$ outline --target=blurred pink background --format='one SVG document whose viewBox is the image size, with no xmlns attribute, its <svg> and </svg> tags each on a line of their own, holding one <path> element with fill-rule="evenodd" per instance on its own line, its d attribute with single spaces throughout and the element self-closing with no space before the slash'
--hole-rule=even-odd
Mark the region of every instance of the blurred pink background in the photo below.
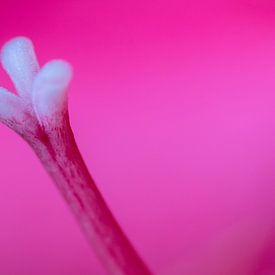
<svg viewBox="0 0 275 275">
<path fill-rule="evenodd" d="M 33 40 L 41 65 L 53 58 L 64 58 L 74 66 L 74 77 L 70 90 L 70 112 L 73 129 L 81 151 L 99 187 L 114 213 L 136 247 L 155 274 L 168 275 L 275 275 L 275 37 L 275 4 L 268 0 L 181 0 L 161 1 L 89 0 L 30 1 L 0 0 L 0 45 L 15 36 L 27 36 Z M 105 274 L 55 187 L 29 147 L 9 129 L 0 124 L 0 275 L 72 275 Z M 1 68 L 0 85 L 15 91 Z"/>
</svg>

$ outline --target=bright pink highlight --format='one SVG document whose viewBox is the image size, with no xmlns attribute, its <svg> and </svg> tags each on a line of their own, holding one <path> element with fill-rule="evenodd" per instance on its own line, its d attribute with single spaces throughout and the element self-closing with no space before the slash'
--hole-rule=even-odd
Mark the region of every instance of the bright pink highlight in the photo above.
<svg viewBox="0 0 275 275">
<path fill-rule="evenodd" d="M 53 58 L 60 57 L 72 63 L 75 74 L 70 90 L 70 110 L 74 131 L 81 151 L 99 187 L 114 213 L 134 244 L 156 274 L 220 275 L 222 271 L 227 275 L 266 275 L 275 273 L 274 213 L 275 203 L 274 173 L 275 157 L 274 139 L 275 65 L 275 42 L 274 5 L 272 1 L 245 0 L 205 1 L 76 1 L 67 1 L 48 1 L 42 5 L 36 1 L 7 1 L 0 6 L 0 21 L 2 26 L 0 44 L 15 36 L 26 35 L 34 41 L 42 64 Z M 16 135 L 1 125 L 0 160 L 1 167 L 0 180 L 0 229 L 0 274 L 40 274 L 45 275 L 104 274 L 99 264 L 91 252 L 64 203 L 30 150 Z M 14 90 L 2 70 L 0 76 L 1 86 Z"/>
</svg>

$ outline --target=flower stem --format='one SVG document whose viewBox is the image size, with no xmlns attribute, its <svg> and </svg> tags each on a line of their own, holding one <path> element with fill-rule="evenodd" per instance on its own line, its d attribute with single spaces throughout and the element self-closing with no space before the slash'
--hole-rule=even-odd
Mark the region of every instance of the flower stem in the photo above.
<svg viewBox="0 0 275 275">
<path fill-rule="evenodd" d="M 36 137 L 29 142 L 41 161 L 45 168 L 53 179 L 81 226 L 88 240 L 111 275 L 112 274 L 135 275 L 145 275 L 151 273 L 130 242 L 118 224 L 96 186 L 82 158 L 77 146 L 70 125 L 67 111 L 62 117 L 61 127 L 51 128 L 54 123 L 49 121 L 44 129 L 38 128 Z"/>
</svg>

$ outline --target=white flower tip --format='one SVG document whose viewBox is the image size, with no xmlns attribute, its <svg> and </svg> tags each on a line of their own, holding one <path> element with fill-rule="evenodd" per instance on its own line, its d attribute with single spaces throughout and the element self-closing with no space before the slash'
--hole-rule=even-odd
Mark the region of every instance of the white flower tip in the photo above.
<svg viewBox="0 0 275 275">
<path fill-rule="evenodd" d="M 25 37 L 17 37 L 7 42 L 3 47 L 1 53 L 1 60 L 4 68 L 12 80 L 15 86 L 19 96 L 13 95 L 3 89 L 0 89 L 0 119 L 15 116 L 19 116 L 17 111 L 19 104 L 22 100 L 22 106 L 33 108 L 35 114 L 40 123 L 47 121 L 48 120 L 43 118 L 54 118 L 50 121 L 56 121 L 60 114 L 67 109 L 67 88 L 72 77 L 72 69 L 69 63 L 61 60 L 55 60 L 48 62 L 40 71 L 31 40 Z M 16 107 L 14 108 L 10 108 L 9 104 Z M 23 110 L 20 106 L 20 113 Z"/>
<path fill-rule="evenodd" d="M 56 113 L 63 111 L 64 107 L 67 102 L 67 88 L 72 77 L 72 69 L 69 63 L 61 60 L 53 60 L 46 64 L 40 71 L 37 75 L 34 81 L 33 86 L 33 104 L 37 115 L 41 121 L 43 116 L 51 116 Z"/>
<path fill-rule="evenodd" d="M 49 62 L 41 69 L 41 70 L 37 76 L 35 82 L 40 81 L 44 83 L 44 84 L 48 84 L 55 85 L 57 89 L 58 88 L 62 88 L 67 87 L 72 77 L 72 70 L 71 66 L 68 62 L 61 60 L 53 60 Z"/>
<path fill-rule="evenodd" d="M 5 43 L 3 47 L 2 48 L 2 55 L 10 54 L 12 52 L 22 49 L 26 48 L 33 47 L 32 44 L 31 40 L 28 38 L 23 36 L 21 37 L 16 37 L 12 39 Z"/>
<path fill-rule="evenodd" d="M 14 83 L 17 90 L 18 94 L 24 97 L 30 95 L 31 91 L 32 82 L 35 76 L 39 69 L 33 46 L 31 40 L 25 37 L 17 37 L 7 42 L 3 47 L 1 53 L 1 58 L 2 64 L 4 68 Z"/>
</svg>

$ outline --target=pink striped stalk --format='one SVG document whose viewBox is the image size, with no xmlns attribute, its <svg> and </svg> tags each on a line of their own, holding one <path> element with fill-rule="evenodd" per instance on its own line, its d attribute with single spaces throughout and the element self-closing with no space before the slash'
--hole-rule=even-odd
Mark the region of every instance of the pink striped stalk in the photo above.
<svg viewBox="0 0 275 275">
<path fill-rule="evenodd" d="M 67 98 L 67 89 L 72 76 L 72 70 L 69 64 L 61 60 L 50 61 L 40 70 L 31 41 L 23 37 L 19 37 L 8 42 L 2 49 L 1 58 L 2 64 L 16 87 L 17 95 L 10 92 L 0 87 L 0 121 L 15 131 L 30 145 L 53 180 L 79 223 L 88 240 L 109 274 L 142 275 L 151 274 L 149 270 L 129 241 L 121 229 L 96 186 L 83 160 L 76 144 L 69 120 Z"/>
</svg>

